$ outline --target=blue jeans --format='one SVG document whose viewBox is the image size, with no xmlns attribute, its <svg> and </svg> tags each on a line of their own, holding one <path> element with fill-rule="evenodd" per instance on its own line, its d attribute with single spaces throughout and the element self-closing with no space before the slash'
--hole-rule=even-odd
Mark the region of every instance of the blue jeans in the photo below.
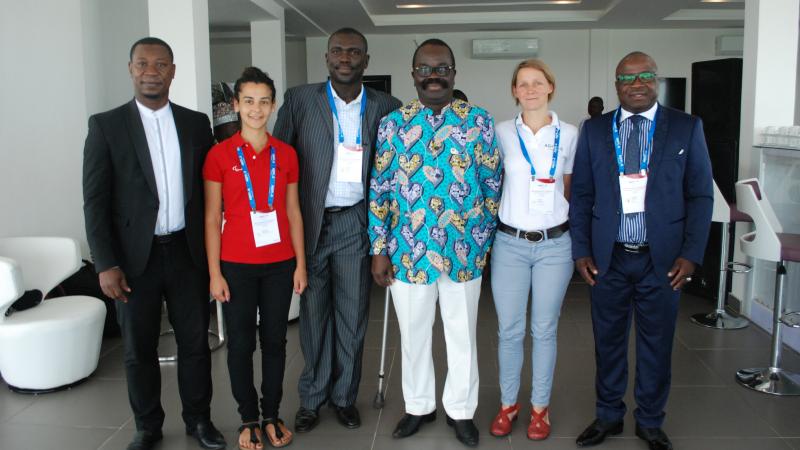
<svg viewBox="0 0 800 450">
<path fill-rule="evenodd" d="M 516 403 L 520 384 L 528 300 L 528 294 L 532 288 L 531 303 L 532 307 L 530 328 L 533 340 L 532 357 L 532 383 L 531 404 L 542 407 L 549 405 L 557 348 L 557 325 L 564 296 L 573 272 L 573 262 L 571 256 L 571 240 L 568 232 L 557 238 L 534 243 L 497 231 L 491 255 L 491 282 L 494 302 L 498 318 L 498 347 L 499 375 L 502 403 L 509 406 Z"/>
</svg>

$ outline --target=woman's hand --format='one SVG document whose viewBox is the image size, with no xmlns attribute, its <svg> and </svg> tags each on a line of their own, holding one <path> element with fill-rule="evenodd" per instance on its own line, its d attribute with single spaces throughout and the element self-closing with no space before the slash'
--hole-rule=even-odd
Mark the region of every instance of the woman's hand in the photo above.
<svg viewBox="0 0 800 450">
<path fill-rule="evenodd" d="M 294 272 L 293 280 L 294 288 L 294 292 L 301 295 L 307 286 L 307 273 L 305 267 L 297 267 Z"/>
<path fill-rule="evenodd" d="M 222 275 L 218 275 L 214 276 L 212 275 L 210 279 L 210 291 L 212 298 L 217 301 L 222 302 L 226 302 L 230 301 L 230 294 L 228 285 L 226 280 Z"/>
</svg>

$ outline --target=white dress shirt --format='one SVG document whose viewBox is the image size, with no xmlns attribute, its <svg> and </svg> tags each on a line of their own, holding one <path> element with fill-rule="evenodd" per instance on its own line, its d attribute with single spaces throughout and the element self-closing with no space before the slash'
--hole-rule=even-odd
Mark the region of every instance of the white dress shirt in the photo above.
<svg viewBox="0 0 800 450">
<path fill-rule="evenodd" d="M 523 121 L 520 113 L 515 119 L 500 122 L 496 127 L 496 133 L 505 171 L 499 213 L 500 221 L 510 226 L 524 231 L 543 230 L 562 224 L 568 220 L 568 203 L 564 196 L 563 175 L 572 173 L 577 143 L 578 131 L 575 126 L 564 122 L 560 122 L 556 113 L 550 111 L 551 123 L 543 127 L 535 134 Z M 529 164 L 522 153 L 517 132 L 522 139 L 534 165 L 536 178 L 549 178 L 554 147 L 555 131 L 557 127 L 561 128 L 559 150 L 555 174 L 556 184 L 556 195 L 552 215 L 529 210 L 529 185 L 531 177 Z"/>
<path fill-rule="evenodd" d="M 344 143 L 348 145 L 354 145 L 362 125 L 361 114 L 361 104 L 364 94 L 363 84 L 361 91 L 354 101 L 347 103 L 337 95 L 335 89 L 331 88 L 338 115 L 338 124 L 335 116 L 331 112 L 333 123 L 333 161 L 328 189 L 325 203 L 325 207 L 350 206 L 364 200 L 364 193 L 363 182 L 340 182 L 336 180 L 339 139 L 339 123 L 341 125 L 344 136 Z M 368 152 L 361 157 L 369 157 Z M 365 138 L 362 134 L 362 147 Z"/>
<path fill-rule="evenodd" d="M 156 226 L 153 234 L 162 235 L 181 230 L 185 227 L 183 182 L 180 148 L 177 132 L 172 111 L 169 103 L 155 112 L 142 104 L 136 101 L 145 132 L 153 168 L 158 193 L 159 205 Z"/>
</svg>

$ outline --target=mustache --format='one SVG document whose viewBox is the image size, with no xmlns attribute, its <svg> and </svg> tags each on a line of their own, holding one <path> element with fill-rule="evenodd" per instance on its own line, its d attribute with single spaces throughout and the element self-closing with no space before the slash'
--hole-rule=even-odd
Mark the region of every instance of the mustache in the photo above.
<svg viewBox="0 0 800 450">
<path fill-rule="evenodd" d="M 437 84 L 443 88 L 446 89 L 450 87 L 450 83 L 446 79 L 436 78 L 429 78 L 421 81 L 421 86 L 425 89 L 434 84 Z"/>
</svg>

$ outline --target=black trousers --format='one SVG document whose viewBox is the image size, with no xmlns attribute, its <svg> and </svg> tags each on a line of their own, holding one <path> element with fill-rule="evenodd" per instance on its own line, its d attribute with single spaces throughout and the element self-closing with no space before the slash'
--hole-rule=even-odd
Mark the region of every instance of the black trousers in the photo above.
<svg viewBox="0 0 800 450">
<path fill-rule="evenodd" d="M 178 351 L 178 379 L 183 421 L 189 426 L 210 419 L 210 404 L 212 393 L 210 352 L 208 342 L 209 311 L 208 276 L 193 263 L 185 237 L 181 234 L 167 244 L 154 243 L 145 271 L 139 276 L 127 278 L 132 291 L 128 295 L 128 303 L 117 302 L 117 315 L 124 343 L 124 355 L 130 404 L 134 413 L 137 430 L 157 431 L 161 429 L 164 419 L 164 413 L 160 400 L 161 377 L 157 351 L 161 324 L 162 301 L 166 301 L 169 320 L 174 330 Z"/>
<path fill-rule="evenodd" d="M 286 339 L 288 314 L 291 303 L 293 287 L 293 276 L 296 265 L 295 258 L 289 260 L 267 264 L 249 264 L 222 262 L 221 269 L 230 289 L 230 301 L 223 304 L 224 316 L 228 338 L 228 352 L 227 361 L 233 395 L 238 404 L 238 409 L 243 423 L 259 421 L 258 394 L 254 386 L 253 359 L 257 332 L 261 350 L 261 411 L 264 418 L 277 418 L 281 400 L 286 356 Z"/>
</svg>

